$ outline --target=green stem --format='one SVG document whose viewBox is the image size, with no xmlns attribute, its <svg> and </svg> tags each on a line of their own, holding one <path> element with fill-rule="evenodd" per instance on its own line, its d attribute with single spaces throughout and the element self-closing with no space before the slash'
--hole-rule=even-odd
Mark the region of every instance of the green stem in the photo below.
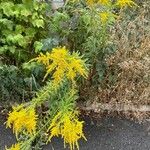
<svg viewBox="0 0 150 150">
<path fill-rule="evenodd" d="M 42 130 L 49 124 L 54 116 L 58 110 L 58 108 L 53 114 L 51 118 L 47 121 L 43 127 L 37 132 L 36 133 L 34 136 L 29 139 L 24 143 L 21 145 L 22 150 L 26 150 L 26 145 L 30 144 Z"/>
</svg>

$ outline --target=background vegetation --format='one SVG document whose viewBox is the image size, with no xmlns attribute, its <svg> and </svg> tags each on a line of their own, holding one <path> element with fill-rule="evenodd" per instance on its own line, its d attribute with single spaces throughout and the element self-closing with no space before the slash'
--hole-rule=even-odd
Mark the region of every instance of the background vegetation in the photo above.
<svg viewBox="0 0 150 150">
<path fill-rule="evenodd" d="M 132 9 L 127 9 L 119 15 L 119 17 L 114 27 L 115 16 L 111 16 L 106 24 L 102 26 L 102 20 L 99 19 L 99 14 L 91 9 L 84 9 L 86 3 L 70 3 L 66 8 L 59 8 L 53 15 L 53 10 L 50 3 L 36 2 L 30 2 L 30 6 L 26 0 L 21 2 L 15 1 L 1 1 L 1 5 L 0 9 L 1 13 L 0 20 L 0 30 L 1 36 L 0 41 L 1 45 L 0 52 L 0 71 L 0 91 L 1 93 L 0 100 L 9 102 L 13 100 L 18 101 L 25 101 L 34 96 L 35 91 L 39 89 L 44 83 L 41 79 L 44 74 L 44 70 L 42 66 L 34 62 L 30 63 L 27 63 L 30 59 L 36 56 L 41 52 L 50 51 L 53 47 L 64 44 L 73 51 L 80 51 L 88 61 L 87 63 L 92 66 L 87 81 L 81 84 L 80 96 L 82 100 L 88 100 L 87 104 L 94 102 L 98 94 L 99 102 L 110 102 L 115 99 L 116 102 L 139 104 L 149 104 L 148 94 L 149 88 L 149 30 L 149 1 L 138 1 L 137 4 L 141 7 L 135 7 Z M 116 15 L 119 13 L 119 9 L 111 10 L 113 8 L 103 7 L 98 12 L 109 11 L 115 11 Z M 89 90 L 95 91 L 89 96 Z"/>
<path fill-rule="evenodd" d="M 23 100 L 28 98 L 32 95 L 31 92 L 36 89 L 39 85 L 36 81 L 36 77 L 40 77 L 41 72 L 40 74 L 41 68 L 39 67 L 34 68 L 31 66 L 35 66 L 35 64 L 30 65 L 30 67 L 24 62 L 28 62 L 32 58 L 38 54 L 42 49 L 43 44 L 42 43 L 42 39 L 47 37 L 47 29 L 48 17 L 47 13 L 48 5 L 45 3 L 41 3 L 34 1 L 27 1 L 25 0 L 21 1 L 13 0 L 15 1 L 9 0 L 7 1 L 3 0 L 0 3 L 0 46 L 1 44 L 0 51 L 0 61 L 1 69 L 0 84 L 1 82 L 0 89 L 1 95 L 0 97 L 1 101 L 18 100 L 18 101 Z M 10 93 L 10 89 L 12 89 L 11 91 Z"/>
<path fill-rule="evenodd" d="M 86 108 L 95 103 L 104 103 L 114 105 L 118 104 L 125 105 L 150 105 L 150 86 L 149 82 L 150 76 L 150 44 L 150 27 L 150 18 L 149 20 L 150 5 L 149 1 L 138 1 L 137 4 L 130 0 L 126 2 L 121 0 L 113 1 L 105 0 L 95 1 L 91 0 L 83 1 L 66 1 L 63 7 L 55 9 L 51 2 L 21 0 L 23 1 L 13 0 L 1 0 L 0 3 L 0 55 L 0 93 L 1 91 L 0 101 L 7 102 L 11 104 L 21 103 L 11 109 L 13 110 L 8 114 L 7 127 L 13 127 L 13 131 L 16 135 L 18 143 L 12 146 L 12 149 L 17 147 L 26 150 L 31 148 L 40 149 L 43 143 L 50 141 L 53 136 L 60 136 L 64 138 L 64 143 L 69 144 L 71 150 L 78 146 L 78 141 L 81 137 L 85 139 L 83 132 L 83 122 L 79 120 L 79 111 L 76 106 L 77 98 Z M 122 112 L 127 116 L 131 115 L 140 120 L 148 118 L 150 114 L 137 112 Z"/>
<path fill-rule="evenodd" d="M 106 103 L 112 105 L 112 107 L 118 105 L 116 104 L 133 106 L 150 105 L 150 63 L 150 37 L 149 39 L 150 31 L 150 5 L 149 1 L 139 1 L 138 5 L 141 6 L 137 8 L 130 10 L 126 10 L 126 13 L 122 13 L 120 20 L 117 21 L 114 28 L 110 30 L 111 34 L 111 40 L 116 46 L 116 51 L 112 55 L 108 55 L 106 59 L 107 65 L 104 77 L 100 84 L 104 86 L 99 87 L 98 91 L 92 94 L 88 94 L 90 89 L 86 89 L 82 95 L 86 95 L 85 93 L 87 90 L 87 96 L 90 100 L 85 102 L 85 107 L 89 107 L 96 102 L 100 104 Z M 132 111 L 122 112 L 126 117 L 135 119 L 139 121 L 146 120 L 144 119 L 149 118 L 149 112 Z M 103 110 L 100 112 L 103 113 Z"/>
</svg>

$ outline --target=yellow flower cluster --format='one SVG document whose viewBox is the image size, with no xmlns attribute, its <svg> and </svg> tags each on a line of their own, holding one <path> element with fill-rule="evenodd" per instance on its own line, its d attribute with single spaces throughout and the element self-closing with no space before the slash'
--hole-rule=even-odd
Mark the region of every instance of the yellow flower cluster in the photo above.
<svg viewBox="0 0 150 150">
<path fill-rule="evenodd" d="M 111 0 L 88 0 L 86 1 L 89 6 L 91 6 L 95 4 L 99 4 L 102 5 L 107 6 L 111 4 L 112 4 Z M 134 1 L 130 0 L 117 0 L 116 3 L 116 5 L 122 8 L 127 6 L 131 6 L 130 7 L 134 5 L 136 5 L 136 3 Z"/>
<path fill-rule="evenodd" d="M 60 135 L 64 139 L 64 147 L 66 147 L 65 145 L 68 144 L 69 144 L 71 150 L 75 149 L 76 146 L 78 150 L 79 148 L 78 141 L 80 138 L 84 138 L 86 141 L 86 139 L 83 133 L 83 121 L 79 121 L 77 116 L 77 112 L 68 112 L 64 114 L 61 112 L 59 112 L 54 118 L 48 130 L 49 132 L 50 130 L 50 135 L 48 140 L 52 140 L 50 139 L 55 136 L 59 136 Z"/>
<path fill-rule="evenodd" d="M 86 1 L 89 6 L 91 6 L 95 4 L 105 5 L 109 5 L 110 4 L 110 0 L 88 0 Z"/>
<path fill-rule="evenodd" d="M 110 0 L 99 0 L 98 3 L 104 5 L 109 5 L 110 4 Z"/>
<path fill-rule="evenodd" d="M 100 15 L 100 17 L 102 24 L 106 24 L 110 18 L 114 18 L 113 19 L 117 18 L 117 15 L 114 14 L 110 12 L 102 12 L 98 15 Z"/>
<path fill-rule="evenodd" d="M 115 6 L 116 7 L 122 8 L 128 6 L 133 7 L 131 6 L 136 5 L 137 7 L 136 3 L 131 0 L 117 0 L 113 2 L 110 0 L 88 0 L 86 1 L 88 5 L 88 6 L 92 7 L 95 3 L 96 6 L 99 5 L 105 6 L 107 9 L 102 11 L 103 12 L 99 12 L 99 9 L 98 12 L 99 13 L 102 24 L 103 25 L 104 25 L 108 22 L 110 21 L 111 22 L 115 21 L 115 20 L 117 16 L 111 12 L 113 11 L 110 10 L 110 7 L 112 10 Z"/>
<path fill-rule="evenodd" d="M 20 143 L 16 143 L 18 144 L 13 144 L 11 148 L 8 149 L 7 147 L 6 150 L 21 150 L 20 145 Z"/>
<path fill-rule="evenodd" d="M 128 6 L 132 7 L 133 6 L 137 6 L 136 3 L 131 0 L 118 0 L 116 4 L 117 5 L 122 8 Z"/>
<path fill-rule="evenodd" d="M 28 110 L 24 108 L 21 106 L 16 106 L 18 107 L 13 107 L 13 111 L 8 114 L 8 118 L 6 124 L 7 127 L 11 128 L 12 125 L 13 127 L 13 131 L 16 135 L 17 138 L 18 134 L 19 133 L 24 129 L 26 129 L 26 131 L 30 134 L 34 134 L 36 130 L 37 114 L 36 116 L 35 111 L 34 109 L 30 109 Z"/>
<path fill-rule="evenodd" d="M 101 20 L 104 25 L 108 20 L 110 15 L 110 13 L 108 12 L 101 12 L 100 15 Z"/>
<path fill-rule="evenodd" d="M 43 63 L 46 67 L 47 72 L 44 78 L 45 79 L 49 74 L 53 72 L 52 78 L 54 79 L 54 83 L 58 84 L 64 77 L 65 77 L 73 81 L 74 81 L 74 79 L 78 74 L 84 77 L 88 76 L 87 75 L 87 70 L 85 66 L 85 62 L 79 57 L 79 54 L 74 52 L 75 53 L 70 54 L 68 50 L 64 47 L 57 47 L 52 49 L 52 52 L 48 53 L 48 51 L 45 55 L 43 54 L 39 54 L 41 55 L 36 58 L 32 60 L 36 60 L 38 62 Z"/>
</svg>

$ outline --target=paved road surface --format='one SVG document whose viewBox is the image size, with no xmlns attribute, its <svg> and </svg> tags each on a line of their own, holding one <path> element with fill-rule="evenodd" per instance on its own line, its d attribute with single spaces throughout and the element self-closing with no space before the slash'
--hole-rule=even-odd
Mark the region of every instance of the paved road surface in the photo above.
<svg viewBox="0 0 150 150">
<path fill-rule="evenodd" d="M 80 141 L 80 150 L 150 150 L 150 135 L 148 135 L 147 127 L 148 129 L 148 124 L 141 125 L 125 119 L 113 118 L 105 118 L 97 123 L 97 125 L 93 124 L 90 123 L 92 122 L 88 120 L 90 119 L 86 119 L 85 133 L 88 140 L 87 142 L 85 141 Z M 5 145 L 10 145 L 15 142 L 15 138 L 14 137 L 9 129 L 5 129 L 4 125 L 0 122 L 0 150 L 4 150 Z M 63 148 L 63 144 L 62 140 L 58 139 L 54 139 L 51 144 L 49 144 L 42 149 L 45 150 L 64 150 Z"/>
</svg>

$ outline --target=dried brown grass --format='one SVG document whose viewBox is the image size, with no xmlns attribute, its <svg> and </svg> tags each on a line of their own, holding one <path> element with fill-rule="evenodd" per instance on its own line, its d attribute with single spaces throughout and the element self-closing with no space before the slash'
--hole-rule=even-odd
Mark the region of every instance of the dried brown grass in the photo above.
<svg viewBox="0 0 150 150">
<path fill-rule="evenodd" d="M 135 11 L 131 19 L 120 19 L 117 23 L 115 29 L 112 30 L 112 39 L 116 44 L 118 48 L 115 54 L 107 58 L 108 67 L 104 82 L 106 88 L 99 88 L 98 93 L 92 92 L 88 102 L 85 103 L 88 108 L 92 103 L 98 102 L 96 103 L 105 103 L 114 105 L 115 104 L 140 106 L 138 105 L 150 105 L 150 3 L 147 1 L 142 4 L 142 6 Z M 124 111 L 120 113 L 130 118 L 134 118 L 140 121 L 150 118 L 150 112 L 144 112 L 134 111 Z M 116 79 L 115 83 L 112 83 L 108 78 L 113 75 Z M 122 17 L 123 18 L 126 16 Z"/>
</svg>

